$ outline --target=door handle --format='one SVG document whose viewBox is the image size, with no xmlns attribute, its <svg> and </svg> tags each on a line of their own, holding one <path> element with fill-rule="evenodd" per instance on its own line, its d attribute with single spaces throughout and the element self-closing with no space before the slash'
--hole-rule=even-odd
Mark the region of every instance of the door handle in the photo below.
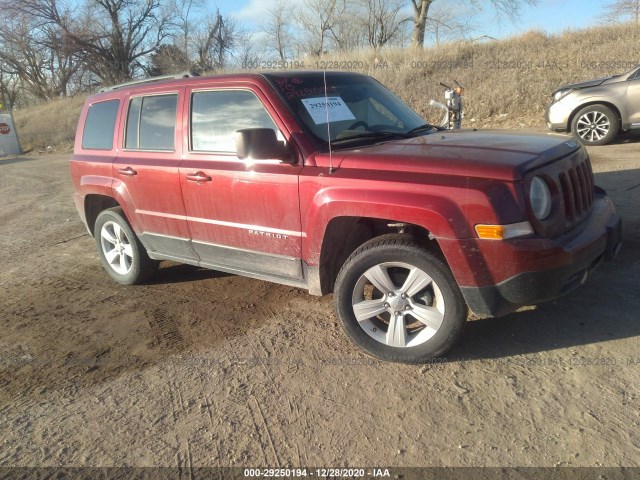
<svg viewBox="0 0 640 480">
<path fill-rule="evenodd" d="M 207 175 L 204 173 L 199 171 L 195 173 L 186 175 L 186 179 L 189 181 L 198 182 L 204 182 L 211 181 L 212 177 Z"/>
<path fill-rule="evenodd" d="M 128 176 L 133 176 L 137 174 L 137 171 L 130 167 L 128 167 L 124 168 L 118 169 L 118 173 Z"/>
</svg>

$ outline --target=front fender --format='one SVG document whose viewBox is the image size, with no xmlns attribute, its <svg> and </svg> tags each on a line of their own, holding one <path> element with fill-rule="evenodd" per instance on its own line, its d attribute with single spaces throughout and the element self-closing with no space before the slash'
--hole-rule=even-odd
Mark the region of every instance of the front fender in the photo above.
<svg viewBox="0 0 640 480">
<path fill-rule="evenodd" d="M 306 213 L 301 224 L 306 235 L 303 244 L 303 257 L 309 265 L 318 265 L 323 241 L 328 224 L 332 219 L 340 217 L 366 217 L 413 224 L 424 228 L 437 238 L 468 238 L 472 233 L 458 204 L 452 200 L 435 195 L 411 193 L 399 195 L 398 191 L 365 191 L 358 189 L 327 188 L 318 192 L 302 211 Z"/>
<path fill-rule="evenodd" d="M 599 104 L 610 105 L 614 107 L 620 114 L 622 122 L 624 124 L 627 117 L 627 111 L 625 99 L 623 94 L 617 94 L 619 95 L 604 92 L 601 94 L 597 92 L 592 92 L 588 95 L 582 96 L 576 99 L 576 101 L 571 104 L 570 109 L 571 113 L 570 118 L 572 120 L 579 110 L 589 105 Z M 624 93 L 626 95 L 626 89 Z"/>
</svg>

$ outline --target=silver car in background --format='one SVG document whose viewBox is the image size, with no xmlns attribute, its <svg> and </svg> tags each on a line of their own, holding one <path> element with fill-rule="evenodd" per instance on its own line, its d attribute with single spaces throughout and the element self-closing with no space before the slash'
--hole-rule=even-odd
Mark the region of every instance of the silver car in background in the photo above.
<svg viewBox="0 0 640 480">
<path fill-rule="evenodd" d="M 554 91 L 552 103 L 546 108 L 546 121 L 549 129 L 559 132 L 569 132 L 574 134 L 580 142 L 586 145 L 604 145 L 613 140 L 621 131 L 640 130 L 640 64 L 631 70 L 620 75 L 588 81 L 561 87 Z"/>
</svg>

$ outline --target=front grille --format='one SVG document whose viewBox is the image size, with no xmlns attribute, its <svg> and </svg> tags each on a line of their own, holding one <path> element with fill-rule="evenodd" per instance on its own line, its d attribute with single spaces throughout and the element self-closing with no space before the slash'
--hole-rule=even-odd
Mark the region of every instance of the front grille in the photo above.
<svg viewBox="0 0 640 480">
<path fill-rule="evenodd" d="M 581 148 L 561 158 L 530 174 L 530 179 L 534 176 L 541 176 L 545 178 L 549 185 L 557 207 L 547 220 L 539 221 L 531 214 L 531 221 L 535 231 L 542 236 L 549 238 L 554 238 L 564 234 L 582 222 L 591 212 L 594 200 L 594 180 L 590 162 L 585 149 Z"/>
<path fill-rule="evenodd" d="M 567 170 L 559 173 L 558 178 L 563 199 L 565 216 L 568 223 L 573 224 L 582 219 L 589 212 L 593 202 L 594 186 L 592 171 L 588 157 L 585 157 L 584 161 L 573 166 Z"/>
</svg>

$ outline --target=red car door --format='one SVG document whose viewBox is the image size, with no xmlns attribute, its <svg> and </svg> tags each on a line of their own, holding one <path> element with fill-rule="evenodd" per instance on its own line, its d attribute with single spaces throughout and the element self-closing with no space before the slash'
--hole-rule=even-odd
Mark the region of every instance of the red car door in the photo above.
<svg viewBox="0 0 640 480">
<path fill-rule="evenodd" d="M 192 245 L 204 266 L 263 278 L 274 277 L 291 284 L 303 278 L 301 255 L 301 228 L 298 186 L 298 176 L 302 166 L 282 163 L 276 160 L 251 161 L 237 159 L 235 147 L 235 130 L 254 127 L 273 128 L 284 139 L 284 128 L 265 106 L 266 99 L 258 89 L 228 86 L 224 88 L 188 89 L 189 101 L 185 105 L 183 129 L 189 132 L 180 169 L 180 179 Z"/>
<path fill-rule="evenodd" d="M 136 92 L 125 97 L 125 115 L 121 125 L 121 148 L 113 164 L 113 175 L 116 182 L 116 190 L 122 197 L 121 202 L 138 236 L 148 250 L 169 258 L 197 261 L 197 256 L 191 247 L 183 200 L 180 187 L 179 166 L 182 155 L 182 142 L 177 125 L 185 88 L 173 88 L 162 91 L 157 88 Z"/>
</svg>

